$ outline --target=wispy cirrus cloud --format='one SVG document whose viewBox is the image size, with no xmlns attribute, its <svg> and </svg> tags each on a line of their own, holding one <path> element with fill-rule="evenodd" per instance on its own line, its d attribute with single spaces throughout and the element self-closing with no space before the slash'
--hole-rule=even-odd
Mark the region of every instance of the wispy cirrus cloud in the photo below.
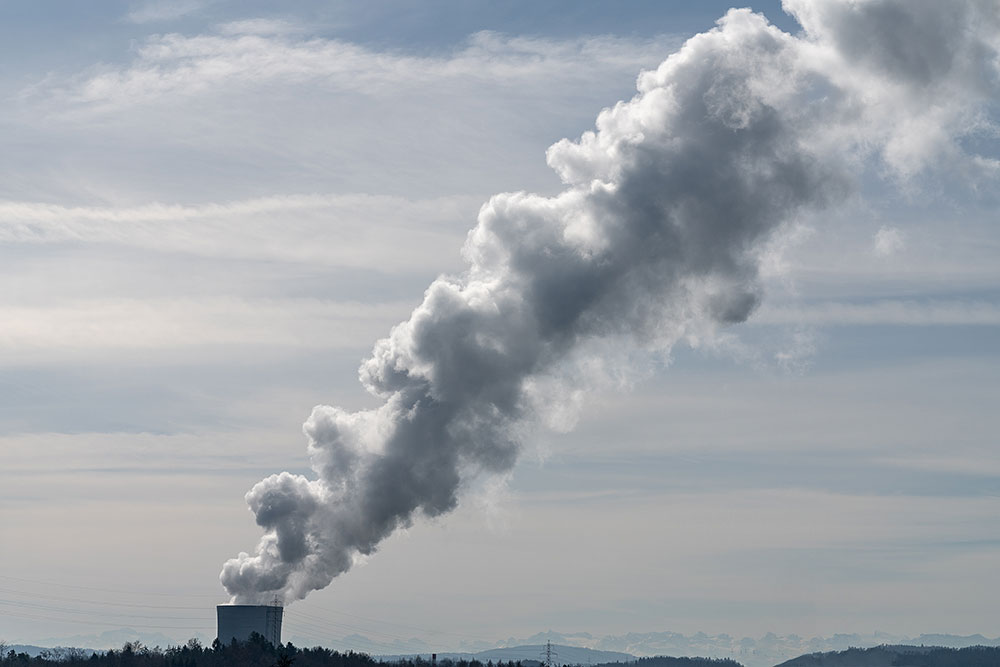
<svg viewBox="0 0 1000 667">
<path fill-rule="evenodd" d="M 40 78 L 12 95 L 18 100 L 1 114 L 13 135 L 26 136 L 51 151 L 43 162 L 38 151 L 12 146 L 11 167 L 0 167 L 0 182 L 18 185 L 0 193 L 13 200 L 25 191 L 42 198 L 59 182 L 80 201 L 92 201 L 87 192 L 127 192 L 131 202 L 159 199 L 244 199 L 256 194 L 311 191 L 376 192 L 417 198 L 477 191 L 483 200 L 498 189 L 516 189 L 540 178 L 556 184 L 538 149 L 590 126 L 594 111 L 630 92 L 639 70 L 655 65 L 681 41 L 675 37 L 644 38 L 592 36 L 563 39 L 479 33 L 456 45 L 429 52 L 369 46 L 341 39 L 317 37 L 294 19 L 250 17 L 204 27 L 190 34 L 172 33 L 149 35 L 121 53 L 124 63 L 101 62 Z"/>
<path fill-rule="evenodd" d="M 51 355 L 61 350 L 86 350 L 98 348 L 112 350 L 147 349 L 224 345 L 261 345 L 317 349 L 366 348 L 370 340 L 393 322 L 406 315 L 411 306 L 407 303 L 381 303 L 333 302 L 316 299 L 246 299 L 230 297 L 142 299 L 92 299 L 51 306 L 0 306 L 0 318 L 5 323 L 0 338 L 0 356 L 36 351 Z"/>
<path fill-rule="evenodd" d="M 951 300 L 937 299 L 924 300 L 886 299 L 865 303 L 855 303 L 830 301 L 796 305 L 782 304 L 766 304 L 754 316 L 752 321 L 761 324 L 835 326 L 894 325 L 915 326 L 950 326 L 971 325 L 1000 326 L 1000 304 L 990 301 L 958 299 Z"/>
<path fill-rule="evenodd" d="M 457 259 L 457 249 L 479 203 L 478 198 L 466 196 L 434 198 L 418 201 L 398 197 L 355 194 L 310 194 L 302 195 L 279 195 L 230 202 L 189 205 L 153 203 L 136 206 L 71 206 L 34 202 L 0 201 L 0 240 L 7 243 L 40 244 L 70 242 L 121 245 L 208 256 L 280 258 L 345 266 L 369 267 L 378 258 L 397 269 L 409 267 L 445 268 L 449 262 L 441 253 L 450 251 Z"/>
<path fill-rule="evenodd" d="M 600 36 L 563 40 L 509 36 L 492 32 L 478 32 L 453 52 L 442 55 L 415 55 L 400 51 L 378 51 L 348 41 L 295 35 L 301 29 L 290 23 L 268 19 L 250 19 L 221 24 L 215 34 L 185 35 L 174 33 L 149 36 L 136 50 L 135 59 L 125 67 L 106 67 L 95 73 L 88 73 L 57 86 L 56 91 L 75 103 L 113 107 L 144 103 L 164 96 L 189 95 L 217 91 L 218 87 L 275 83 L 296 84 L 311 82 L 320 86 L 371 94 L 387 93 L 396 88 L 410 89 L 447 79 L 463 85 L 520 86 L 527 84 L 579 83 L 611 71 L 632 73 L 654 63 L 679 42 L 678 38 L 636 39 Z"/>
<path fill-rule="evenodd" d="M 307 26 L 287 19 L 273 18 L 251 18 L 232 21 L 218 25 L 217 30 L 224 35 L 285 35 L 309 32 Z"/>
<path fill-rule="evenodd" d="M 136 4 L 130 9 L 125 18 L 130 22 L 140 24 L 173 20 L 199 13 L 214 0 L 148 0 L 145 2 Z"/>
</svg>

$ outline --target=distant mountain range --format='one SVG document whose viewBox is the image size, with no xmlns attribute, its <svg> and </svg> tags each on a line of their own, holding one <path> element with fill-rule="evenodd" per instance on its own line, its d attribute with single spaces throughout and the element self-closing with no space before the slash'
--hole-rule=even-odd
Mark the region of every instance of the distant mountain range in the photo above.
<svg viewBox="0 0 1000 667">
<path fill-rule="evenodd" d="M 597 636 L 589 633 L 562 633 L 549 631 L 522 638 L 511 637 L 497 642 L 459 642 L 455 645 L 431 644 L 419 639 L 380 642 L 358 634 L 318 642 L 286 633 L 285 640 L 300 646 L 312 646 L 319 643 L 332 649 L 361 651 L 379 656 L 438 654 L 439 658 L 447 657 L 486 660 L 537 660 L 546 642 L 553 642 L 560 664 L 594 665 L 610 662 L 629 662 L 638 657 L 660 656 L 730 658 L 748 667 L 771 667 L 798 657 L 812 654 L 843 651 L 851 647 L 866 648 L 887 645 L 937 646 L 955 648 L 978 646 L 1000 646 L 1000 638 L 989 638 L 978 634 L 965 636 L 942 634 L 925 634 L 914 637 L 897 636 L 884 633 L 862 634 L 838 634 L 828 637 L 805 638 L 793 634 L 782 636 L 770 633 L 758 638 L 698 633 L 690 635 L 666 631 Z M 56 637 L 37 642 L 30 652 L 45 646 L 70 646 L 97 649 L 118 648 L 127 641 L 139 641 L 149 646 L 183 645 L 187 638 L 171 638 L 159 633 L 144 633 L 124 628 L 95 635 L 78 635 L 70 637 Z M 211 644 L 212 638 L 196 636 L 203 644 Z"/>
<path fill-rule="evenodd" d="M 62 647 L 48 647 L 20 644 L 4 645 L 5 652 L 13 651 L 18 654 L 24 653 L 33 658 L 44 654 L 50 655 L 54 658 L 60 658 L 70 651 L 78 654 L 83 657 L 88 657 L 96 651 L 92 649 L 73 648 L 69 649 Z"/>
<path fill-rule="evenodd" d="M 745 637 L 739 638 L 727 634 L 709 635 L 702 633 L 687 635 L 668 631 L 599 636 L 588 633 L 559 633 L 550 631 L 522 638 L 508 638 L 490 646 L 485 643 L 467 643 L 461 647 L 466 655 L 477 655 L 482 651 L 524 646 L 537 647 L 550 640 L 558 648 L 562 662 L 586 665 L 627 660 L 639 657 L 658 656 L 728 658 L 738 661 L 747 667 L 770 667 L 805 654 L 842 651 L 852 647 L 865 648 L 887 645 L 939 646 L 953 648 L 976 646 L 1000 646 L 1000 638 L 991 639 L 979 634 L 965 636 L 941 634 L 924 634 L 912 638 L 884 633 L 862 634 L 836 634 L 830 637 L 805 638 L 795 635 L 780 636 L 770 633 L 758 638 Z M 363 649 L 358 646 L 347 645 L 343 647 L 380 654 L 430 654 L 427 647 L 395 651 Z M 574 653 L 574 660 L 563 656 L 573 649 L 590 649 L 598 654 Z M 598 658 L 606 652 L 628 657 L 613 659 Z M 356 641 L 362 638 L 356 635 L 351 638 Z"/>
<path fill-rule="evenodd" d="M 436 654 L 439 660 L 451 659 L 456 661 L 461 659 L 470 660 L 475 659 L 485 663 L 489 661 L 520 661 L 524 663 L 543 662 L 547 645 L 541 644 L 516 646 L 490 649 L 477 652 L 445 652 Z M 627 663 L 635 660 L 635 656 L 625 653 L 609 651 L 603 651 L 573 646 L 553 644 L 551 648 L 553 653 L 552 661 L 558 664 L 587 665 L 595 665 L 603 663 Z M 414 653 L 404 655 L 383 655 L 379 657 L 389 660 L 400 657 L 414 657 Z M 421 653 L 422 657 L 429 658 L 431 654 Z"/>
<path fill-rule="evenodd" d="M 543 643 L 550 640 L 555 644 L 589 648 L 601 651 L 614 651 L 638 657 L 659 655 L 722 658 L 730 658 L 750 667 L 770 667 L 805 654 L 846 650 L 852 647 L 867 648 L 887 644 L 960 648 L 974 646 L 1000 646 L 1000 638 L 991 639 L 978 634 L 965 636 L 941 634 L 924 634 L 913 638 L 884 633 L 862 634 L 836 634 L 830 637 L 805 638 L 795 635 L 778 636 L 772 632 L 758 638 L 745 637 L 739 638 L 727 634 L 709 635 L 701 632 L 689 635 L 666 631 L 617 635 L 595 636 L 585 633 L 566 634 L 554 632 L 541 633 L 525 638 L 511 638 L 497 644 L 504 646 Z"/>
<path fill-rule="evenodd" d="M 159 632 L 141 632 L 131 628 L 117 628 L 119 629 L 105 631 L 98 634 L 81 634 L 69 636 L 44 638 L 34 643 L 42 647 L 87 647 L 93 649 L 103 650 L 111 648 L 117 649 L 127 642 L 138 641 L 147 646 L 152 647 L 159 646 L 163 648 L 172 645 L 182 645 L 186 643 L 188 638 L 172 637 Z M 195 633 L 193 636 L 204 644 L 211 644 L 214 638 L 207 638 L 201 633 Z"/>
</svg>

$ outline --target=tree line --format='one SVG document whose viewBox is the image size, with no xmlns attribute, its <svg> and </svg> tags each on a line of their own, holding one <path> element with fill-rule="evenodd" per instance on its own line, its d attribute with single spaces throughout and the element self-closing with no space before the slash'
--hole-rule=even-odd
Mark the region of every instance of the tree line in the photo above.
<svg viewBox="0 0 1000 667">
<path fill-rule="evenodd" d="M 891 665 L 895 667 L 997 667 L 1000 663 L 1000 647 L 992 646 L 977 646 L 958 649 L 952 648 L 934 647 L 898 646 L 889 645 L 869 648 L 850 648 L 844 651 L 812 654 L 801 656 L 784 663 L 778 667 L 854 667 L 858 665 Z"/>
<path fill-rule="evenodd" d="M 322 647 L 298 648 L 291 643 L 275 646 L 255 632 L 247 642 L 233 642 L 227 645 L 216 640 L 211 646 L 203 646 L 197 639 L 191 639 L 184 645 L 163 649 L 156 647 L 150 648 L 138 642 L 125 643 L 122 648 L 94 653 L 80 649 L 50 649 L 35 657 L 7 649 L 0 641 L 0 667 L 34 667 L 46 665 L 65 667 L 79 666 L 98 667 L 524 667 L 521 662 L 481 662 L 477 660 L 438 660 L 434 666 L 430 661 L 419 657 L 388 662 L 377 660 L 367 654 L 350 651 L 344 653 Z"/>
<path fill-rule="evenodd" d="M 656 656 L 636 659 L 627 663 L 628 667 L 743 667 L 741 663 L 728 658 L 679 657 Z M 593 667 L 623 667 L 623 663 L 604 663 Z"/>
</svg>

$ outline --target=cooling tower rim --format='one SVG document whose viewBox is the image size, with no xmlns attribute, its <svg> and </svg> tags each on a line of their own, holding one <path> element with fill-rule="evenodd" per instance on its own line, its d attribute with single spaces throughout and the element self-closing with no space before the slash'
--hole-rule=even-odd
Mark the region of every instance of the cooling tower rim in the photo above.
<svg viewBox="0 0 1000 667">
<path fill-rule="evenodd" d="M 271 609 L 278 608 L 283 608 L 283 605 L 267 604 L 237 604 L 224 603 L 216 605 L 219 608 L 267 608 Z"/>
</svg>

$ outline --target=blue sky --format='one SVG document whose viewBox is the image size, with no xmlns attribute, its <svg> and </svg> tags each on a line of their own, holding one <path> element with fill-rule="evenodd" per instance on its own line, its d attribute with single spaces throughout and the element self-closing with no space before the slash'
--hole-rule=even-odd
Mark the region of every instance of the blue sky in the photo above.
<svg viewBox="0 0 1000 667">
<path fill-rule="evenodd" d="M 495 193 L 520 190 L 552 196 L 564 187 L 544 158 L 550 144 L 590 131 L 600 110 L 634 95 L 638 72 L 655 68 L 694 34 L 711 29 L 729 5 L 715 2 L 342 4 L 338 3 L 124 2 L 6 2 L 0 8 L 0 276 L 7 287 L 0 298 L 0 511 L 2 576 L 0 640 L 31 641 L 127 625 L 136 600 L 167 600 L 184 610 L 145 609 L 146 622 L 177 638 L 214 632 L 212 605 L 228 599 L 217 578 L 223 561 L 253 547 L 260 535 L 242 497 L 262 477 L 285 470 L 311 475 L 301 425 L 316 404 L 368 410 L 379 404 L 358 385 L 358 364 L 420 301 L 431 280 L 464 269 L 461 248 L 482 204 Z M 941 113 L 914 117 L 912 129 L 852 163 L 853 184 L 834 206 L 797 212 L 761 249 L 762 303 L 746 322 L 682 337 L 667 349 L 595 349 L 586 381 L 525 433 L 517 466 L 499 476 L 477 475 L 464 484 L 458 510 L 397 532 L 333 584 L 291 607 L 319 619 L 351 612 L 362 635 L 396 624 L 429 641 L 439 629 L 487 641 L 549 629 L 600 634 L 661 630 L 741 634 L 862 632 L 994 634 L 1000 463 L 996 445 L 1000 311 L 996 110 L 987 95 L 975 122 L 944 104 L 940 89 L 923 102 Z M 796 20 L 774 2 L 752 5 L 782 30 L 800 33 Z M 67 611 L 23 607 L 42 591 Z"/>
</svg>

